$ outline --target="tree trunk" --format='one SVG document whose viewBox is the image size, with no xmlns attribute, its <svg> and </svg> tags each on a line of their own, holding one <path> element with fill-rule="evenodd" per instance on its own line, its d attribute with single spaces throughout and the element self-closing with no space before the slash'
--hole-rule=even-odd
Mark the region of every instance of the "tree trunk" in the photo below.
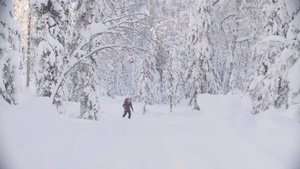
<svg viewBox="0 0 300 169">
<path fill-rule="evenodd" d="M 196 90 L 193 95 L 192 94 L 191 98 L 189 102 L 189 105 L 195 104 L 193 106 L 193 109 L 197 110 L 201 110 L 200 109 L 197 103 L 197 96 L 198 92 Z"/>
<path fill-rule="evenodd" d="M 31 65 L 30 67 L 31 63 L 30 61 L 31 59 L 31 55 L 30 57 L 31 53 L 30 51 L 31 49 L 31 41 L 30 43 L 31 37 L 31 5 L 29 0 L 28 4 L 29 2 L 28 15 L 28 28 L 27 43 L 27 68 L 26 77 L 27 75 L 26 80 L 26 86 L 29 87 L 30 85 L 30 73 Z"/>
<path fill-rule="evenodd" d="M 227 95 L 230 89 L 230 81 L 232 73 L 233 67 L 233 62 L 234 54 L 230 54 L 227 65 L 227 71 L 224 84 L 224 94 Z M 234 41 L 233 43 L 235 43 Z M 232 52 L 234 52 L 233 50 Z M 235 47 L 235 44 L 234 45 Z"/>
<path fill-rule="evenodd" d="M 235 54 L 238 32 L 239 24 L 237 20 L 238 20 L 238 16 L 236 14 L 234 21 L 234 25 L 233 36 L 232 41 L 230 47 L 230 55 L 228 56 L 227 63 L 227 70 L 225 78 L 224 87 L 224 94 L 227 95 L 230 90 L 230 82 L 232 74 L 232 72 L 234 64 Z M 236 5 L 236 11 L 237 13 L 241 4 L 241 1 L 239 0 L 237 0 Z"/>
<path fill-rule="evenodd" d="M 146 104 L 144 100 L 142 105 L 143 107 L 143 114 L 147 113 L 146 112 Z"/>
<path fill-rule="evenodd" d="M 80 101 L 80 119 L 82 119 L 84 114 L 85 108 L 85 99 L 82 93 L 84 92 L 81 92 L 80 96 L 81 94 L 80 98 L 79 103 Z"/>
<path fill-rule="evenodd" d="M 197 103 L 197 99 L 195 97 L 194 102 L 194 109 L 196 110 L 200 110 L 200 108 Z"/>
<path fill-rule="evenodd" d="M 227 65 L 226 69 L 227 69 L 224 85 L 224 94 L 227 95 L 230 89 L 230 82 L 233 69 L 233 64 L 235 57 L 234 52 L 235 54 L 236 44 L 237 37 L 236 33 L 237 29 L 237 24 L 235 24 L 235 30 L 231 44 L 230 49 L 230 55 L 228 57 L 227 61 Z"/>
<path fill-rule="evenodd" d="M 173 107 L 172 102 L 172 96 L 169 96 L 170 104 L 170 112 L 172 112 L 172 105 Z"/>
</svg>

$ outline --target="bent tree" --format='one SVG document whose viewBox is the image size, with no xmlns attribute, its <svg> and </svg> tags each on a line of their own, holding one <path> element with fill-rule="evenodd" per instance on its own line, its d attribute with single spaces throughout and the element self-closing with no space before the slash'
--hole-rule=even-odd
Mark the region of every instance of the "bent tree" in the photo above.
<svg viewBox="0 0 300 169">
<path fill-rule="evenodd" d="M 51 97 L 59 112 L 63 114 L 66 101 L 75 101 L 79 102 L 81 106 L 80 114 L 80 118 L 95 120 L 97 119 L 100 106 L 98 100 L 100 92 L 99 87 L 100 79 L 105 77 L 105 75 L 111 70 L 106 66 L 113 61 L 117 64 L 127 69 L 124 63 L 125 58 L 131 57 L 130 54 L 134 53 L 145 52 L 142 46 L 133 43 L 130 37 L 130 35 L 134 33 L 138 36 L 148 36 L 141 30 L 143 27 L 143 22 L 146 16 L 145 14 L 137 11 L 138 7 L 142 2 L 138 3 L 135 1 L 125 5 L 120 2 L 118 3 L 112 3 L 105 1 L 94 2 L 96 1 L 81 0 L 75 8 L 75 19 L 76 30 L 73 31 L 73 38 L 69 48 L 70 54 L 59 78 L 51 93 L 52 93 Z M 100 7 L 96 11 L 90 10 L 94 6 Z"/>
</svg>

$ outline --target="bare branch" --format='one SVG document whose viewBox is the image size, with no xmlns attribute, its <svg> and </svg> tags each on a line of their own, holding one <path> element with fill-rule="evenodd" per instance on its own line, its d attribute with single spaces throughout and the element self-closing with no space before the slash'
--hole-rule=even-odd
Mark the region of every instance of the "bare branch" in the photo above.
<svg viewBox="0 0 300 169">
<path fill-rule="evenodd" d="M 212 6 L 216 5 L 219 1 L 220 0 L 218 0 L 212 4 Z"/>
</svg>

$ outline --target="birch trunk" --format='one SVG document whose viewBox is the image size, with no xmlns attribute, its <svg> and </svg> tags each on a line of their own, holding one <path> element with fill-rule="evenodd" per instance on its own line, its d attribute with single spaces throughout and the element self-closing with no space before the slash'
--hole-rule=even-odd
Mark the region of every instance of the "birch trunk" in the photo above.
<svg viewBox="0 0 300 169">
<path fill-rule="evenodd" d="M 233 36 L 230 48 L 230 55 L 228 56 L 227 63 L 227 70 L 225 78 L 224 87 L 224 94 L 227 95 L 230 90 L 230 84 L 232 73 L 234 66 L 235 53 L 237 40 L 239 24 L 237 20 L 238 20 L 238 16 L 239 8 L 241 4 L 241 2 L 240 0 L 236 0 L 235 11 L 236 13 L 234 21 L 234 25 Z"/>
</svg>

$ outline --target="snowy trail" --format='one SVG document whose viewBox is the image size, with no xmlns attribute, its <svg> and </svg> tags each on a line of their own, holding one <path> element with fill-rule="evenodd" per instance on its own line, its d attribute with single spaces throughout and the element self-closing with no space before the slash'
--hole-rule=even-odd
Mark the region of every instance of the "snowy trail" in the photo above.
<svg viewBox="0 0 300 169">
<path fill-rule="evenodd" d="M 100 121 L 95 122 L 72 119 L 57 115 L 47 99 L 37 98 L 14 107 L 8 107 L 5 111 L 0 113 L 0 148 L 5 147 L 6 151 L 2 154 L 9 154 L 11 163 L 17 166 L 15 169 L 103 169 L 197 169 L 201 168 L 206 169 L 269 169 L 296 169 L 299 150 L 300 132 L 299 124 L 289 122 L 285 125 L 272 123 L 261 125 L 244 120 L 242 124 L 235 120 L 226 117 L 193 111 L 188 107 L 184 105 L 177 106 L 173 113 L 168 112 L 168 105 L 148 106 L 148 114 L 141 114 L 141 106 L 138 102 L 133 104 L 135 111 L 132 115 L 132 119 L 121 118 L 123 111 L 120 105 L 121 99 L 111 100 L 103 100 L 102 109 L 103 113 Z"/>
</svg>

